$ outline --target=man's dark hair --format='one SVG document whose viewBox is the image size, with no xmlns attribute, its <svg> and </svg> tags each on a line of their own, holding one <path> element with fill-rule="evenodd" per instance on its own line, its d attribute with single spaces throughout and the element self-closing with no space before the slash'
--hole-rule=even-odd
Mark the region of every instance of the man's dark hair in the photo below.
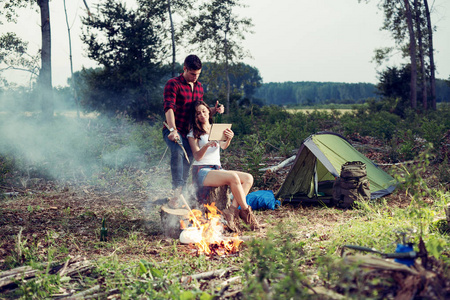
<svg viewBox="0 0 450 300">
<path fill-rule="evenodd" d="M 190 55 L 185 58 L 184 65 L 188 70 L 199 70 L 202 68 L 202 64 L 200 58 L 195 55 Z"/>
</svg>

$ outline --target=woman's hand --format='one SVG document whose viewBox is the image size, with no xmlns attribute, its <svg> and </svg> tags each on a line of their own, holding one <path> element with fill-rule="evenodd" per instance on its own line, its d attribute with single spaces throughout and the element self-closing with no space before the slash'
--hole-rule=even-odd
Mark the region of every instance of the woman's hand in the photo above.
<svg viewBox="0 0 450 300">
<path fill-rule="evenodd" d="M 217 141 L 210 141 L 203 146 L 204 147 L 208 148 L 211 147 L 217 147 L 218 145 Z"/>
<path fill-rule="evenodd" d="M 234 132 L 229 128 L 228 127 L 225 131 L 224 129 L 224 134 L 227 139 L 227 140 L 231 140 L 234 136 Z"/>
</svg>

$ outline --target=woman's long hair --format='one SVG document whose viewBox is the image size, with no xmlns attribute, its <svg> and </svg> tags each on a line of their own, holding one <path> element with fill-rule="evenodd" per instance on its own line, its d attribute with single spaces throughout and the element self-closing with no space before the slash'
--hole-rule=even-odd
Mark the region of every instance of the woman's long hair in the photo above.
<svg viewBox="0 0 450 300">
<path fill-rule="evenodd" d="M 203 129 L 202 124 L 199 123 L 197 116 L 197 108 L 201 105 L 205 106 L 209 111 L 209 120 L 210 124 L 213 124 L 213 122 L 211 110 L 209 106 L 203 101 L 199 101 L 194 105 L 193 110 L 193 119 L 192 124 L 193 134 L 196 139 L 199 139 L 201 135 L 208 133 Z"/>
</svg>

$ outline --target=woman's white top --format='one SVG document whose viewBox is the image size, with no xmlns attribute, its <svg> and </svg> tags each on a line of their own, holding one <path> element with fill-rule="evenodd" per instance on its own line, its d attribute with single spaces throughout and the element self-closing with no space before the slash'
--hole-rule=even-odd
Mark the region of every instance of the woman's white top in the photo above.
<svg viewBox="0 0 450 300">
<path fill-rule="evenodd" d="M 218 142 L 216 147 L 209 147 L 200 161 L 194 160 L 193 165 L 217 165 L 221 166 L 220 161 L 220 146 Z M 202 148 L 208 141 L 209 135 L 207 134 L 203 134 L 198 141 L 199 148 Z M 194 138 L 193 131 L 192 129 L 187 135 L 188 139 L 190 137 Z"/>
</svg>

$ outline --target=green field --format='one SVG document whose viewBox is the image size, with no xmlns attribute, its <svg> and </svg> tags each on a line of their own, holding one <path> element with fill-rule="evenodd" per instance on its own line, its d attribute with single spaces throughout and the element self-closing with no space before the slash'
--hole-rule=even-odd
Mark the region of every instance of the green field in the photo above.
<svg viewBox="0 0 450 300">
<path fill-rule="evenodd" d="M 312 113 L 313 111 L 326 112 L 328 113 L 334 110 L 339 112 L 342 113 L 342 114 L 351 112 L 355 110 L 356 109 L 345 108 L 339 109 L 321 108 L 290 108 L 285 110 L 289 111 L 287 112 L 294 113 L 302 112 L 305 113 Z"/>
</svg>

